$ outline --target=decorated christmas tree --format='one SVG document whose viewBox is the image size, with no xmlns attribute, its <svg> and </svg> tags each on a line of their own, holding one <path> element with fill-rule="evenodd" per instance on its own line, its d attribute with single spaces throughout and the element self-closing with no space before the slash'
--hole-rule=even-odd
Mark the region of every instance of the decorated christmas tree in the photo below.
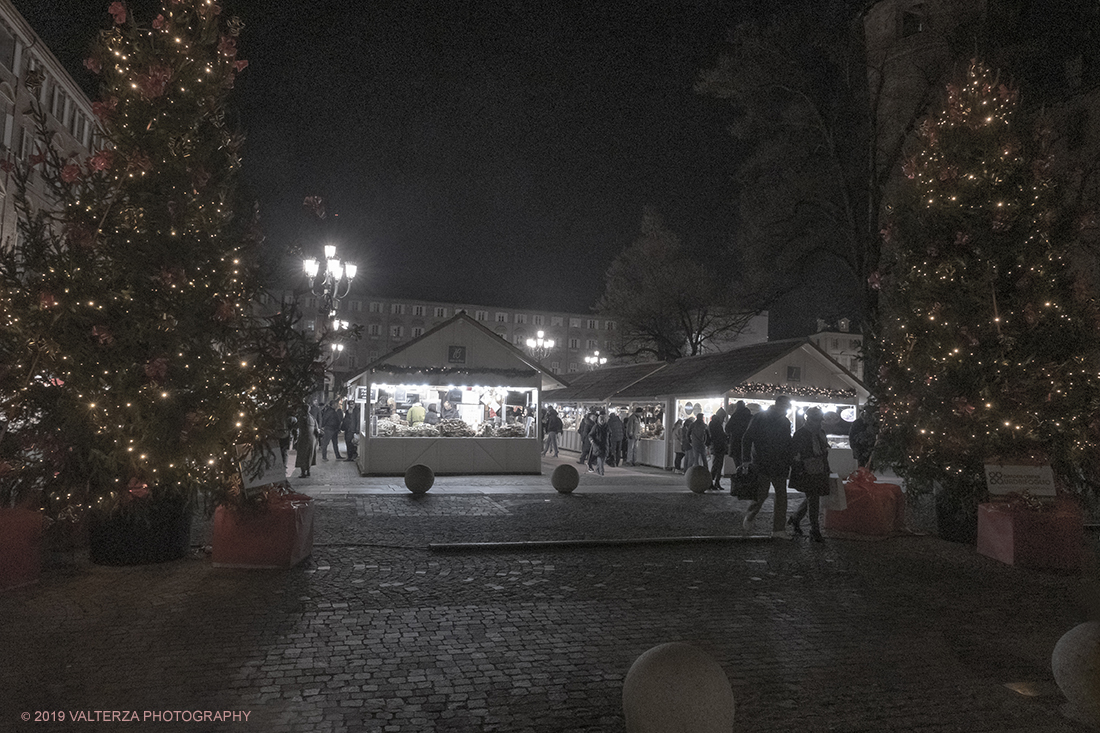
<svg viewBox="0 0 1100 733">
<path fill-rule="evenodd" d="M 974 507 L 985 491 L 983 463 L 1051 463 L 1063 489 L 1080 491 L 1096 474 L 1095 446 L 1100 436 L 1096 413 L 1100 397 L 1100 316 L 1088 280 L 1075 269 L 1074 254 L 1084 219 L 1058 184 L 1050 127 L 1024 125 L 1015 89 L 982 64 L 972 61 L 964 82 L 948 85 L 945 103 L 920 127 L 916 152 L 903 164 L 904 178 L 883 233 L 886 265 L 874 277 L 884 296 L 877 343 L 881 366 L 876 387 L 882 421 L 878 459 L 895 465 L 914 488 L 930 488 L 935 481 L 962 507 Z"/>
<path fill-rule="evenodd" d="M 45 110 L 33 107 L 38 139 L 32 158 L 14 165 L 19 187 L 20 236 L 14 247 L 0 254 L 0 502 L 44 507 L 56 513 L 96 508 L 108 513 L 152 499 L 211 492 L 224 501 L 241 487 L 237 453 L 244 444 L 259 448 L 278 436 L 313 387 L 322 343 L 302 337 L 292 328 L 298 313 L 290 306 L 269 317 L 257 316 L 259 235 L 254 209 L 237 196 L 241 140 L 232 127 L 227 102 L 236 77 L 248 64 L 237 57 L 240 21 L 225 17 L 213 0 L 170 0 L 148 26 L 136 24 L 121 1 L 109 5 L 111 28 L 102 31 L 86 66 L 101 77 L 102 96 L 94 105 L 105 142 L 87 160 L 69 156 L 55 146 Z M 30 193 L 35 176 L 48 186 L 51 202 L 40 205 Z M 30 72 L 25 82 L 34 89 L 43 81 Z"/>
</svg>

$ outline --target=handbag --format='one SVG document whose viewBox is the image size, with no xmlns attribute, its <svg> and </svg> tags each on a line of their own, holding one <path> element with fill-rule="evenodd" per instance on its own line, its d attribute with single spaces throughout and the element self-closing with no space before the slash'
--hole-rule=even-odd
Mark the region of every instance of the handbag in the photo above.
<svg viewBox="0 0 1100 733">
<path fill-rule="evenodd" d="M 837 475 L 830 475 L 829 480 L 829 493 L 821 498 L 821 508 L 836 511 L 844 511 L 847 507 L 844 483 Z"/>
<path fill-rule="evenodd" d="M 736 462 L 732 456 L 728 454 L 726 454 L 723 459 L 723 463 L 722 476 L 732 476 L 736 473 L 737 466 Z"/>
<path fill-rule="evenodd" d="M 732 475 L 731 484 L 731 494 L 737 498 L 743 500 L 748 499 L 755 500 L 757 495 L 757 490 L 760 482 L 758 473 L 754 466 L 750 463 L 745 463 L 740 466 L 738 466 Z"/>
<path fill-rule="evenodd" d="M 807 474 L 823 474 L 827 471 L 824 456 L 813 455 L 802 459 L 802 465 L 803 471 Z"/>
</svg>

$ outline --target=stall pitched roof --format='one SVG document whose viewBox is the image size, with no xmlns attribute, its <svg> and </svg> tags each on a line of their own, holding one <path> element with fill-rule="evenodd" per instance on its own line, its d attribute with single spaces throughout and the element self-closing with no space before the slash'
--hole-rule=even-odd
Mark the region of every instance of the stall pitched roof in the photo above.
<svg viewBox="0 0 1100 733">
<path fill-rule="evenodd" d="M 463 310 L 418 336 L 404 343 L 367 365 L 363 370 L 348 381 L 348 384 L 368 375 L 373 371 L 382 369 L 399 354 L 424 341 L 435 336 L 439 332 L 460 321 L 491 337 L 495 345 L 536 372 L 541 373 L 543 381 L 543 388 L 546 389 L 547 380 L 565 387 L 569 384 L 564 380 L 546 369 L 524 352 L 472 317 Z M 478 371 L 476 366 L 469 371 Z"/>
<path fill-rule="evenodd" d="M 552 400 L 560 402 L 605 402 L 614 395 L 654 372 L 669 365 L 664 362 L 648 362 L 644 363 L 601 367 L 575 376 L 566 388 L 549 391 L 544 395 L 544 400 Z"/>
<path fill-rule="evenodd" d="M 754 344 L 727 351 L 682 358 L 619 391 L 615 396 L 621 399 L 639 399 L 677 395 L 722 394 L 741 385 L 754 375 L 798 349 L 810 348 L 814 355 L 827 361 L 856 388 L 862 388 L 860 381 L 808 339 L 800 338 Z"/>
</svg>

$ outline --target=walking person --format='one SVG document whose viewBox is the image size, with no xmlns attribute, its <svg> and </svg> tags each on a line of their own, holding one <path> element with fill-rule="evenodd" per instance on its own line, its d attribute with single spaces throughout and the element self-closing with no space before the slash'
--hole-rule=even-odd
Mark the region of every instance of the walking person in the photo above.
<svg viewBox="0 0 1100 733">
<path fill-rule="evenodd" d="M 595 472 L 602 476 L 605 472 L 605 464 L 610 446 L 610 432 L 606 414 L 600 413 L 590 433 L 590 451 L 588 463 L 588 472 L 593 472 L 593 463 L 597 464 Z"/>
<path fill-rule="evenodd" d="M 751 530 L 755 519 L 767 498 L 770 488 L 774 487 L 775 492 L 772 536 L 778 538 L 785 538 L 786 507 L 787 503 L 786 489 L 791 460 L 791 425 L 787 416 L 790 406 L 790 398 L 781 394 L 768 409 L 754 416 L 747 429 L 742 442 L 742 461 L 751 461 L 760 475 L 760 484 L 757 490 L 757 497 L 750 506 L 743 520 L 743 526 L 746 531 Z"/>
<path fill-rule="evenodd" d="M 322 439 L 321 448 L 322 460 L 328 461 L 327 454 L 329 443 L 331 443 L 336 460 L 342 460 L 338 446 L 338 437 L 343 418 L 343 414 L 339 409 L 335 400 L 331 400 L 323 409 L 321 419 Z"/>
<path fill-rule="evenodd" d="M 546 440 L 543 455 L 548 455 L 552 450 L 554 458 L 559 456 L 558 437 L 563 429 L 563 422 L 555 409 L 551 408 L 548 411 L 548 415 L 546 423 Z"/>
<path fill-rule="evenodd" d="M 711 474 L 713 490 L 721 490 L 720 480 L 722 476 L 724 461 L 727 451 L 727 438 L 724 425 L 726 414 L 724 408 L 719 407 L 711 419 L 708 427 L 712 456 Z"/>
<path fill-rule="evenodd" d="M 311 410 L 306 405 L 297 421 L 297 439 L 295 445 L 296 456 L 295 461 L 295 468 L 301 469 L 301 477 L 309 477 L 311 468 L 316 462 L 318 425 L 314 418 Z"/>
<path fill-rule="evenodd" d="M 683 447 L 683 420 L 677 419 L 674 425 L 671 433 L 672 437 L 672 444 L 675 452 L 674 471 L 680 472 L 685 455 Z"/>
<path fill-rule="evenodd" d="M 622 447 L 624 440 L 624 427 L 622 419 L 619 416 L 617 410 L 611 410 L 610 416 L 606 419 L 609 430 L 609 442 L 607 460 L 607 465 L 612 466 L 621 465 L 623 454 Z"/>
<path fill-rule="evenodd" d="M 849 433 L 849 442 L 858 467 L 867 467 L 871 459 L 877 436 L 877 429 L 875 425 L 873 415 L 869 413 L 865 407 L 852 423 Z"/>
<path fill-rule="evenodd" d="M 804 498 L 788 523 L 795 535 L 802 535 L 801 521 L 808 513 L 810 520 L 810 538 L 816 542 L 823 542 L 819 524 L 820 497 L 829 493 L 829 485 L 828 442 L 822 426 L 823 414 L 819 407 L 811 407 L 805 411 L 805 424 L 795 432 L 791 441 L 792 461 L 790 473 L 790 486 L 804 494 Z"/>
<path fill-rule="evenodd" d="M 742 464 L 740 447 L 746 430 L 753 416 L 743 400 L 737 400 L 726 424 L 725 429 L 727 440 L 728 451 L 734 459 L 735 467 Z"/>
</svg>

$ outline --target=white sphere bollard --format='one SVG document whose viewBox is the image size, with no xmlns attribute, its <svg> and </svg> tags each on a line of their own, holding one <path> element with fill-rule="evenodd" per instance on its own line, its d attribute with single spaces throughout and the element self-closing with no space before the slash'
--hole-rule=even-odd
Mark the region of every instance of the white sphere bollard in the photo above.
<svg viewBox="0 0 1100 733">
<path fill-rule="evenodd" d="M 653 647 L 638 657 L 627 674 L 623 688 L 623 707 L 627 733 L 729 733 L 733 730 L 735 701 L 728 678 L 719 664 L 703 651 L 686 643 L 674 642 Z"/>
<path fill-rule="evenodd" d="M 434 473 L 430 467 L 420 464 L 416 464 L 409 467 L 406 471 L 404 478 L 405 486 L 413 493 L 419 495 L 427 492 L 434 483 Z"/>
<path fill-rule="evenodd" d="M 705 493 L 713 484 L 710 471 L 704 466 L 698 465 L 694 465 L 687 470 L 685 479 L 690 490 L 695 493 Z"/>
<path fill-rule="evenodd" d="M 578 487 L 579 483 L 579 473 L 573 465 L 563 464 L 557 467 L 553 472 L 551 478 L 551 485 L 560 493 L 566 494 L 570 493 Z"/>
<path fill-rule="evenodd" d="M 1100 729 L 1100 622 L 1093 621 L 1079 624 L 1062 636 L 1055 646 L 1052 656 L 1052 668 L 1056 682 L 1070 704 L 1066 712 L 1071 718 Z"/>
</svg>

